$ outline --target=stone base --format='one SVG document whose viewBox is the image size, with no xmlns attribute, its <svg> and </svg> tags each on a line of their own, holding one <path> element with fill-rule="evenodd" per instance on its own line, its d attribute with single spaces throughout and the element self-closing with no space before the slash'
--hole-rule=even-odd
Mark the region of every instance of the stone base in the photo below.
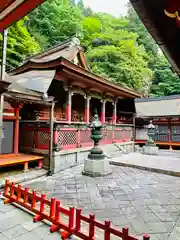
<svg viewBox="0 0 180 240">
<path fill-rule="evenodd" d="M 97 177 L 106 176 L 112 173 L 110 169 L 108 158 L 107 160 L 106 158 L 102 160 L 97 160 L 85 159 L 84 164 L 84 172 L 83 170 L 82 174 L 85 175 L 93 177 Z"/>
<path fill-rule="evenodd" d="M 143 148 L 143 153 L 149 155 L 158 155 L 159 148 L 155 145 L 145 145 Z"/>
</svg>

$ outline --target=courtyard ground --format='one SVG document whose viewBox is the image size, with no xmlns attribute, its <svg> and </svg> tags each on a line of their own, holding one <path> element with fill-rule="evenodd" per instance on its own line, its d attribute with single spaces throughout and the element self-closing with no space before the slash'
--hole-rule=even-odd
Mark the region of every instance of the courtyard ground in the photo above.
<svg viewBox="0 0 180 240">
<path fill-rule="evenodd" d="M 82 166 L 77 166 L 54 175 L 53 177 L 47 177 L 31 182 L 27 186 L 40 192 L 46 193 L 48 197 L 55 197 L 61 201 L 64 206 L 74 205 L 76 207 L 82 208 L 85 214 L 94 213 L 96 214 L 96 218 L 100 220 L 110 219 L 114 225 L 119 228 L 128 226 L 131 233 L 137 236 L 142 236 L 142 234 L 146 233 L 150 234 L 151 239 L 169 239 L 171 240 L 180 239 L 180 178 L 162 174 L 145 171 L 137 169 L 117 166 L 111 166 L 113 174 L 102 178 L 90 178 L 81 174 Z"/>
<path fill-rule="evenodd" d="M 155 156 L 149 155 L 144 155 L 140 153 L 136 152 L 133 152 L 128 154 L 124 154 L 118 157 L 113 158 L 110 160 L 113 165 L 117 165 L 121 166 L 132 167 L 144 170 L 154 171 L 155 172 L 169 174 L 167 175 L 179 176 L 180 178 L 180 160 L 179 162 L 180 156 L 180 152 L 178 151 L 169 152 L 171 151 L 159 151 L 159 155 L 153 155 Z"/>
<path fill-rule="evenodd" d="M 41 222 L 35 223 L 33 223 L 32 219 L 33 217 L 27 213 L 11 205 L 4 205 L 2 200 L 0 198 L 0 240 L 53 240 L 60 240 L 60 234 L 58 233 L 51 234 L 49 231 L 49 226 Z"/>
</svg>

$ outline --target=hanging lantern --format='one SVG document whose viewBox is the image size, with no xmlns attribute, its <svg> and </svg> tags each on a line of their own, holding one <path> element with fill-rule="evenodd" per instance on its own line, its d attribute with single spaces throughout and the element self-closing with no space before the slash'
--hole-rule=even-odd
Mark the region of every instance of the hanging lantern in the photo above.
<svg viewBox="0 0 180 240">
<path fill-rule="evenodd" d="M 166 9 L 164 11 L 165 13 L 168 17 L 176 19 L 176 22 L 179 27 L 180 27 L 180 1 L 178 0 L 168 0 L 168 3 Z"/>
</svg>

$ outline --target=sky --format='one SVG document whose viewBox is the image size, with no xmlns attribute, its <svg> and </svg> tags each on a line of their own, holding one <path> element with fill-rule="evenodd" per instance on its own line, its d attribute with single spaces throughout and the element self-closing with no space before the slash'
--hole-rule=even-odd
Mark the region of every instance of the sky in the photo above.
<svg viewBox="0 0 180 240">
<path fill-rule="evenodd" d="M 98 12 L 104 12 L 109 13 L 115 16 L 123 15 L 126 14 L 126 5 L 128 2 L 128 0 L 83 0 L 85 6 L 90 6 L 93 11 Z"/>
</svg>

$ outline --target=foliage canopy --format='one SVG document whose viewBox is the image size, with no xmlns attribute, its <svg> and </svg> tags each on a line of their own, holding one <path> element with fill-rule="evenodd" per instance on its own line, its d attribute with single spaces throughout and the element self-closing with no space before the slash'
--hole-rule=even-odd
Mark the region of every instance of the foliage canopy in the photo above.
<svg viewBox="0 0 180 240">
<path fill-rule="evenodd" d="M 29 56 L 30 56 L 35 53 L 40 51 L 40 46 L 30 34 L 25 25 L 25 21 L 27 21 L 27 18 L 26 18 L 19 21 L 12 26 L 8 29 L 8 33 L 7 52 L 7 70 L 9 70 L 18 66 Z M 0 33 L 0 62 L 2 58 L 2 36 Z"/>
<path fill-rule="evenodd" d="M 177 94 L 180 93 L 180 82 L 178 76 L 171 71 L 169 63 L 160 51 L 152 38 L 129 3 L 127 15 L 124 17 L 115 17 L 109 14 L 103 13 L 94 13 L 90 8 L 86 8 L 81 0 L 76 5 L 74 0 L 49 0 L 35 10 L 27 17 L 21 20 L 9 28 L 8 40 L 7 63 L 8 70 L 18 66 L 29 56 L 41 50 L 46 49 L 62 42 L 63 41 L 76 35 L 81 39 L 81 43 L 85 46 L 88 63 L 91 70 L 95 73 L 103 76 L 109 80 L 123 86 L 129 87 L 145 94 L 151 94 L 156 96 Z M 2 37 L 0 34 L 0 43 L 2 47 Z"/>
</svg>

